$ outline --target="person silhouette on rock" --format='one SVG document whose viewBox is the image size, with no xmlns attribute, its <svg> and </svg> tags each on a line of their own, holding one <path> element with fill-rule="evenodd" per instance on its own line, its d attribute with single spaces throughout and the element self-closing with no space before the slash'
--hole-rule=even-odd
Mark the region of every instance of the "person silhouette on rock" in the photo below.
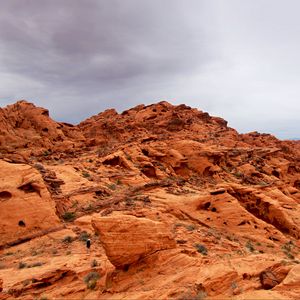
<svg viewBox="0 0 300 300">
<path fill-rule="evenodd" d="M 87 239 L 86 242 L 87 251 L 89 254 L 91 245 L 91 240 L 89 239 Z"/>
</svg>

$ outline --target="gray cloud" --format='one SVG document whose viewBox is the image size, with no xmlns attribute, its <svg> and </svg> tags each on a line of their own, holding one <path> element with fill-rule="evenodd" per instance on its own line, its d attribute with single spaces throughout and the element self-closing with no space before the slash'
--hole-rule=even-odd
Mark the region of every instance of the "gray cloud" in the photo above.
<svg viewBox="0 0 300 300">
<path fill-rule="evenodd" d="M 256 130 L 270 132 L 284 138 L 300 136 L 299 103 L 300 87 L 298 81 L 300 73 L 299 40 L 300 21 L 297 16 L 300 6 L 296 0 L 281 1 L 271 0 L 254 1 L 220 0 L 108 0 L 2 0 L 0 6 L 0 104 L 2 106 L 19 99 L 27 99 L 50 109 L 55 119 L 71 122 L 78 122 L 111 106 L 122 110 L 140 103 L 150 103 L 164 99 L 174 103 L 186 103 L 227 119 L 230 125 L 241 131 Z"/>
</svg>

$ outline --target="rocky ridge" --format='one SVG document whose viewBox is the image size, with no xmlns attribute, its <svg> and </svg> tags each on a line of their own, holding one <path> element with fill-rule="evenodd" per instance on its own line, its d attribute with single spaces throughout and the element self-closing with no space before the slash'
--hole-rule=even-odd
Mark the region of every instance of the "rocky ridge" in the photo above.
<svg viewBox="0 0 300 300">
<path fill-rule="evenodd" d="M 114 110 L 107 110 L 76 125 L 56 122 L 49 117 L 49 112 L 23 100 L 0 110 L 0 299 L 12 298 L 121 299 L 297 299 L 299 294 L 300 181 L 300 141 L 280 141 L 271 135 L 256 133 L 241 134 L 228 126 L 226 121 L 185 105 L 174 106 L 166 101 L 147 106 L 140 105 L 119 114 Z M 91 238 L 93 248 L 87 253 L 84 241 Z"/>
</svg>

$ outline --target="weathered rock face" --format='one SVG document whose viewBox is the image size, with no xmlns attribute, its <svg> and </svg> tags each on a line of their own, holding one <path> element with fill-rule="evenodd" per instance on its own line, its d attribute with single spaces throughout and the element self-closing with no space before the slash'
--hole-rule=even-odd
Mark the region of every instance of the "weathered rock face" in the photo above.
<svg viewBox="0 0 300 300">
<path fill-rule="evenodd" d="M 12 164 L 4 161 L 0 161 L 0 246 L 16 242 L 19 240 L 25 239 L 48 230 L 50 230 L 58 226 L 60 222 L 55 212 L 55 204 L 50 195 L 38 171 L 28 165 L 22 164 Z"/>
<path fill-rule="evenodd" d="M 33 104 L 23 100 L 11 105 L 10 105 L 2 109 L 0 107 L 0 150 L 2 150 L 2 155 L 15 153 L 17 148 L 22 155 L 21 160 L 25 161 L 32 153 L 36 154 L 47 155 L 57 148 L 66 150 L 74 146 L 74 140 L 80 141 L 84 139 L 82 135 L 77 128 L 70 124 L 60 123 L 56 122 L 49 117 L 49 111 L 43 108 L 37 107 Z M 60 145 L 57 147 L 54 145 Z"/>
<path fill-rule="evenodd" d="M 274 287 L 279 283 L 277 278 L 275 276 L 271 271 L 265 271 L 260 274 L 260 279 L 262 286 L 262 288 L 268 290 L 268 289 L 272 289 Z"/>
<path fill-rule="evenodd" d="M 139 105 L 120 114 L 111 109 L 92 117 L 76 126 L 52 121 L 45 110 L 23 100 L 0 110 L 0 245 L 19 244 L 0 250 L 0 277 L 3 281 L 3 291 L 0 295 L 10 299 L 14 295 L 20 298 L 121 299 L 199 299 L 205 297 L 216 299 L 299 299 L 300 223 L 300 142 L 279 140 L 272 135 L 256 133 L 239 134 L 223 120 L 184 105 L 175 106 L 165 102 L 149 105 Z M 64 230 L 51 232 L 59 223 L 54 210 L 64 219 Z M 87 254 L 85 241 L 89 237 L 93 246 Z M 7 162 L 15 162 L 27 164 L 13 164 Z M 93 234 L 95 229 L 100 237 Z"/>
<path fill-rule="evenodd" d="M 283 293 L 286 291 L 289 291 L 289 295 L 291 299 L 298 299 L 300 294 L 300 266 L 299 264 L 295 266 L 294 266 L 281 283 L 274 288 L 274 290 Z"/>
<path fill-rule="evenodd" d="M 174 106 L 165 101 L 155 104 L 146 106 L 144 105 L 139 105 L 120 114 L 113 109 L 107 110 L 80 123 L 79 126 L 85 137 L 95 144 L 101 145 L 107 141 L 120 142 L 129 142 L 139 140 L 151 135 L 163 135 L 164 137 L 177 135 L 184 136 L 189 132 L 190 135 L 196 135 L 198 139 L 210 139 L 214 136 L 207 134 L 209 129 L 217 135 L 221 131 L 223 136 L 237 138 L 237 131 L 227 127 L 227 122 L 221 118 L 211 117 L 208 113 L 197 110 L 185 105 Z"/>
<path fill-rule="evenodd" d="M 25 286 L 20 282 L 13 286 L 9 289 L 9 293 L 14 296 L 17 297 L 28 290 L 32 289 L 32 290 L 40 288 L 40 287 L 53 285 L 59 281 L 63 281 L 67 283 L 73 280 L 76 278 L 76 274 L 74 271 L 64 267 L 64 268 L 60 269 L 52 270 L 39 275 L 34 278 L 33 282 L 29 283 Z"/>
<path fill-rule="evenodd" d="M 113 215 L 106 217 L 96 217 L 92 219 L 92 224 L 99 236 L 108 257 L 112 264 L 119 268 L 120 268 L 138 261 L 140 259 L 157 251 L 175 248 L 176 244 L 168 227 L 163 223 L 144 218 L 139 218 L 129 215 Z"/>
</svg>

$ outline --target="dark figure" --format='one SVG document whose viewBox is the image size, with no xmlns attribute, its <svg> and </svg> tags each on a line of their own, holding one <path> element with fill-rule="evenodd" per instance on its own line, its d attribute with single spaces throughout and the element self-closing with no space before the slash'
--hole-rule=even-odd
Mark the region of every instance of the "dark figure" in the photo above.
<svg viewBox="0 0 300 300">
<path fill-rule="evenodd" d="M 91 246 L 91 242 L 90 239 L 87 239 L 86 244 L 87 249 L 89 250 Z"/>
</svg>

